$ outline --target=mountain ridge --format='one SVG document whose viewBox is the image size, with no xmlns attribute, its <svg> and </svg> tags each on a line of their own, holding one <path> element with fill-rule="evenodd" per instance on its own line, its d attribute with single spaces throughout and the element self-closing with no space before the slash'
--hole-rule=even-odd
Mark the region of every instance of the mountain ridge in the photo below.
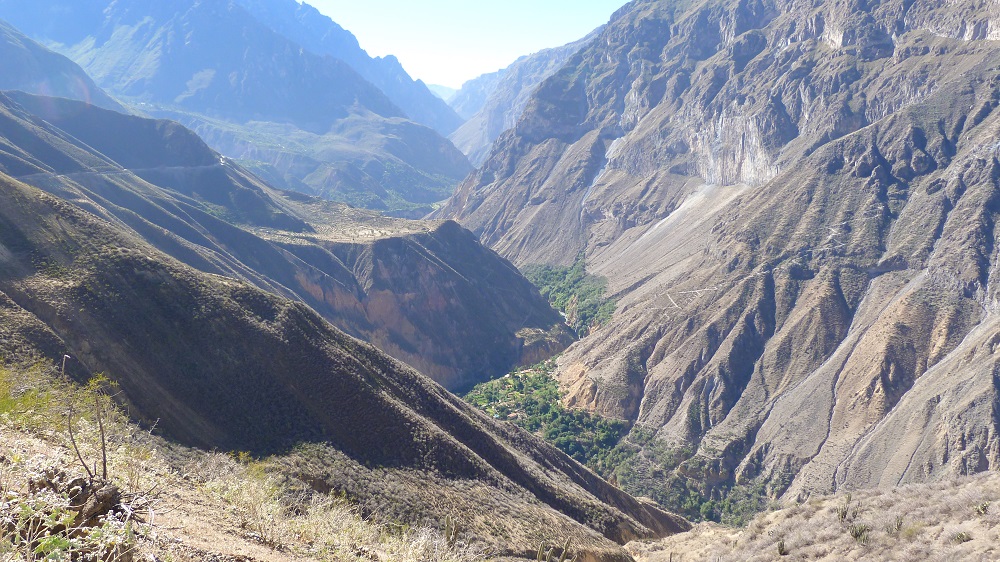
<svg viewBox="0 0 1000 562">
<path fill-rule="evenodd" d="M 382 210 L 424 216 L 432 204 L 447 197 L 455 183 L 471 169 L 465 157 L 434 130 L 406 119 L 404 111 L 342 60 L 312 53 L 259 21 L 238 4 L 221 0 L 150 6 L 140 0 L 67 4 L 61 0 L 26 4 L 15 2 L 0 3 L 0 15 L 79 62 L 106 88 L 151 116 L 174 119 L 189 127 L 229 157 L 255 164 L 255 169 L 282 187 Z M 53 23 L 42 16 L 54 10 L 71 10 L 74 16 Z"/>
<path fill-rule="evenodd" d="M 306 257 L 322 248 L 321 240 L 352 240 L 329 250 L 327 265 L 352 270 L 331 257 L 358 252 L 354 272 L 384 269 L 400 260 L 377 249 L 385 243 L 399 250 L 422 248 L 431 264 L 448 258 L 432 255 L 434 235 L 461 261 L 463 248 L 491 255 L 454 222 L 420 223 L 386 218 L 333 203 L 275 191 L 224 159 L 179 124 L 114 113 L 81 103 L 16 93 L 0 94 L 0 313 L 4 319 L 0 348 L 2 355 L 56 361 L 66 353 L 73 358 L 65 374 L 83 382 L 94 372 L 106 373 L 131 415 L 183 445 L 274 455 L 285 476 L 322 494 L 334 491 L 383 503 L 386 513 L 403 520 L 425 520 L 445 509 L 496 552 L 528 558 L 549 533 L 573 538 L 577 549 L 592 559 L 611 562 L 631 559 L 620 545 L 634 538 L 660 536 L 688 528 L 685 521 L 626 495 L 537 438 L 483 415 L 417 371 L 326 323 L 281 277 L 268 278 L 266 263 L 294 249 Z M 484 504 L 492 514 L 515 509 L 518 519 L 479 524 Z M 502 295 L 492 303 L 521 312 L 515 299 Z M 463 290 L 452 281 L 450 298 L 468 306 Z M 310 223 L 333 212 L 341 213 L 341 221 Z M 6 175 L 11 171 L 45 189 L 29 186 Z M 489 338 L 473 335 L 477 349 L 489 348 Z M 368 290 L 387 283 L 370 273 Z M 342 230 L 353 212 L 357 231 Z M 207 211 L 228 209 L 228 222 Z M 420 289 L 435 298 L 433 281 Z M 301 273 L 311 271 L 285 256 Z M 508 290 L 514 292 L 519 277 L 509 280 Z M 503 541 L 490 533 L 503 527 Z M 499 309 L 475 315 L 504 315 Z M 300 237 L 316 237 L 310 247 Z M 334 283 L 352 282 L 343 275 Z"/>
<path fill-rule="evenodd" d="M 14 93 L 19 105 L 3 97 L 2 139 L 22 139 L 12 143 L 0 142 L 0 164 L 8 171 L 113 222 L 127 225 L 167 254 L 201 271 L 243 279 L 271 292 L 307 303 L 339 327 L 422 369 L 428 375 L 454 389 L 504 374 L 514 365 L 541 360 L 566 347 L 573 335 L 515 268 L 478 244 L 473 235 L 449 222 L 419 222 L 381 217 L 374 213 L 275 190 L 212 150 L 193 133 L 175 123 L 122 115 L 64 100 L 53 100 Z M 493 290 L 490 279 L 503 283 L 505 291 Z M 35 114 L 47 120 L 36 124 Z"/>
<path fill-rule="evenodd" d="M 449 136 L 458 149 L 467 155 L 474 166 L 479 167 L 489 154 L 492 144 L 503 132 L 514 127 L 524 110 L 534 90 L 547 78 L 556 72 L 576 53 L 600 33 L 602 27 L 579 40 L 560 47 L 550 48 L 522 57 L 507 67 L 496 72 L 483 75 L 467 82 L 449 101 L 467 121 Z"/>
<path fill-rule="evenodd" d="M 279 450 L 304 440 L 325 442 L 341 453 L 330 452 L 323 457 L 357 467 L 363 462 L 382 466 L 389 476 L 418 468 L 437 475 L 425 482 L 450 504 L 456 491 L 450 483 L 465 477 L 483 478 L 488 489 L 577 538 L 596 560 L 628 560 L 628 556 L 600 533 L 623 540 L 684 528 L 683 521 L 635 502 L 528 435 L 502 428 L 415 372 L 325 323 L 305 306 L 263 292 L 242 282 L 199 274 L 64 201 L 0 176 L 0 257 L 4 264 L 0 290 L 22 311 L 47 324 L 49 333 L 77 358 L 69 373 L 101 369 L 121 387 L 120 397 L 140 419 L 158 419 L 160 428 L 183 443 L 262 452 Z M 379 411 L 382 424 L 369 424 L 358 411 Z M 630 516 L 596 498 L 601 495 L 631 511 Z M 556 509 L 530 507 L 532 494 Z M 30 341 L 37 336 L 17 325 L 12 330 Z M 506 551 L 521 554 L 534 546 L 505 546 Z M 538 461 L 558 469 L 543 476 Z M 632 518 L 632 514 L 660 530 L 654 531 Z M 586 512 L 603 512 L 603 523 Z M 128 306 L 133 314 L 121 315 L 119 306 Z"/>
<path fill-rule="evenodd" d="M 108 109 L 124 112 L 125 108 L 99 88 L 87 74 L 79 66 L 33 41 L 0 19 L 0 48 L 4 67 L 0 84 L 0 90 L 21 90 L 36 94 L 81 100 Z"/>
</svg>

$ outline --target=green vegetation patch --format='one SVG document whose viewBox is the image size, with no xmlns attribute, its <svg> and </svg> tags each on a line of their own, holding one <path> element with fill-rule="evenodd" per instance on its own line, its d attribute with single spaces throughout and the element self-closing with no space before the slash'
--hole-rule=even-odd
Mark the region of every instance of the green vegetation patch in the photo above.
<svg viewBox="0 0 1000 562">
<path fill-rule="evenodd" d="M 523 274 L 533 283 L 555 308 L 564 314 L 569 325 L 582 337 L 611 318 L 616 306 L 614 301 L 604 297 L 607 284 L 606 279 L 586 273 L 585 253 L 580 252 L 572 266 L 566 267 L 535 265 L 525 267 Z"/>
<path fill-rule="evenodd" d="M 83 390 L 54 379 L 50 373 L 51 367 L 40 362 L 32 364 L 10 367 L 0 362 L 0 424 L 9 423 L 19 428 L 34 431 L 59 431 L 66 421 L 64 411 L 69 403 L 68 397 L 84 394 Z M 87 396 L 87 400 L 92 400 L 92 396 Z"/>
<path fill-rule="evenodd" d="M 497 419 L 508 420 L 525 429 L 540 436 L 576 460 L 586 465 L 603 475 L 610 474 L 615 465 L 611 454 L 617 444 L 628 431 L 629 422 L 603 417 L 584 411 L 568 409 L 562 405 L 558 383 L 553 376 L 555 362 L 550 360 L 527 369 L 511 373 L 499 379 L 477 385 L 465 396 L 466 400 Z"/>
<path fill-rule="evenodd" d="M 790 477 L 783 477 L 769 484 L 759 478 L 742 484 L 723 483 L 707 488 L 685 473 L 698 472 L 696 458 L 691 447 L 670 447 L 655 439 L 655 431 L 636 425 L 627 437 L 622 440 L 608 456 L 614 460 L 613 479 L 624 490 L 635 496 L 646 496 L 665 508 L 679 514 L 692 521 L 712 521 L 735 527 L 743 527 L 758 514 L 772 507 L 771 499 L 790 485 Z M 679 470 L 682 464 L 686 465 L 686 470 Z"/>
<path fill-rule="evenodd" d="M 680 466 L 697 458 L 692 447 L 670 447 L 656 439 L 654 430 L 620 420 L 602 417 L 588 412 L 564 408 L 561 402 L 563 396 L 554 377 L 555 361 L 550 360 L 534 366 L 476 386 L 465 396 L 465 400 L 497 419 L 507 420 L 539 436 L 631 494 L 650 497 L 660 505 L 693 521 L 713 521 L 736 527 L 744 526 L 757 514 L 768 509 L 775 491 L 787 487 L 788 481 L 765 484 L 761 479 L 742 484 L 723 483 L 707 490 L 690 478 L 681 475 Z"/>
</svg>

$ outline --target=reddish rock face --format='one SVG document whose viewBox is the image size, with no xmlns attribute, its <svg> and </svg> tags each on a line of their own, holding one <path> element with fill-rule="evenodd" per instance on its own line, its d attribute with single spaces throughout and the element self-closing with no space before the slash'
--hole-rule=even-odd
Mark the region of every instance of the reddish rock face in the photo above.
<svg viewBox="0 0 1000 562">
<path fill-rule="evenodd" d="M 324 312 L 337 325 L 411 365 L 449 389 L 458 390 L 504 374 L 515 366 L 533 364 L 562 352 L 574 339 L 560 317 L 510 263 L 479 244 L 475 236 L 452 221 L 436 223 L 426 232 L 374 240 L 367 243 L 321 242 L 321 246 L 339 259 L 354 277 L 351 291 L 329 281 L 322 289 L 309 283 L 311 296 L 324 295 L 317 309 Z M 350 323 L 342 320 L 354 315 Z"/>
</svg>

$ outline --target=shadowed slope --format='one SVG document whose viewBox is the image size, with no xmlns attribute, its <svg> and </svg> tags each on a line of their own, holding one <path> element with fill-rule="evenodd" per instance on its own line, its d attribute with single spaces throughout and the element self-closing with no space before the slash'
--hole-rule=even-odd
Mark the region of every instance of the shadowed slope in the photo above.
<svg viewBox="0 0 1000 562">
<path fill-rule="evenodd" d="M 36 43 L 3 21 L 0 21 L 0 90 L 20 90 L 41 95 L 81 100 L 98 106 L 119 111 L 125 111 L 123 107 L 100 89 L 80 67 L 68 59 Z"/>
<path fill-rule="evenodd" d="M 1 102 L 0 144 L 9 139 L 9 150 L 0 151 L 0 166 L 23 179 L 136 232 L 159 249 L 202 271 L 244 279 L 268 291 L 307 303 L 335 325 L 410 363 L 449 388 L 460 388 L 506 373 L 512 366 L 539 361 L 563 349 L 572 339 L 559 317 L 511 265 L 480 245 L 471 234 L 452 223 L 406 221 L 275 190 L 208 148 L 197 136 L 175 123 L 131 117 L 70 102 L 12 94 L 23 105 Z M 36 112 L 44 122 L 24 110 Z"/>
</svg>

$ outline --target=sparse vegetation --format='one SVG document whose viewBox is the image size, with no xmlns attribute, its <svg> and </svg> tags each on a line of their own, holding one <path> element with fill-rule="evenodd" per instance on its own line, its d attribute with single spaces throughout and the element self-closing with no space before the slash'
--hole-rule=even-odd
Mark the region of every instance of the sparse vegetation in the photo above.
<svg viewBox="0 0 1000 562">
<path fill-rule="evenodd" d="M 723 562 L 743 562 L 749 560 L 779 560 L 783 549 L 789 558 L 820 561 L 869 560 L 900 562 L 915 560 L 993 560 L 997 558 L 997 545 L 1000 540 L 1000 515 L 989 510 L 981 516 L 975 508 L 986 503 L 995 503 L 1000 497 L 1000 475 L 992 472 L 927 484 L 908 485 L 890 490 L 856 490 L 851 494 L 812 497 L 757 516 L 740 529 L 704 522 L 691 532 L 652 543 L 633 543 L 629 548 L 638 562 L 666 560 L 661 553 L 672 552 L 695 553 L 685 554 L 685 558 Z"/>
<path fill-rule="evenodd" d="M 0 368 L 0 427 L 5 432 L 24 431 L 42 435 L 55 444 L 72 447 L 77 465 L 56 466 L 18 455 L 0 457 L 0 463 L 5 465 L 5 476 L 0 485 L 0 553 L 16 560 L 89 560 L 130 561 L 139 536 L 146 532 L 144 512 L 150 509 L 155 499 L 153 492 L 139 488 L 140 481 L 133 472 L 124 472 L 126 479 L 112 478 L 119 467 L 134 463 L 134 455 L 142 449 L 133 441 L 134 434 L 119 411 L 111 407 L 109 398 L 102 390 L 108 386 L 106 379 L 98 377 L 85 386 L 79 387 L 53 375 L 53 369 L 43 363 Z M 109 472 L 108 448 L 114 443 L 120 460 Z M 82 469 L 86 476 L 74 476 L 69 471 Z M 73 432 L 74 423 L 80 427 L 76 438 Z M 100 459 L 90 467 L 86 459 Z"/>
<path fill-rule="evenodd" d="M 614 449 L 630 426 L 623 420 L 606 418 L 584 411 L 565 408 L 562 404 L 558 383 L 553 376 L 555 361 L 551 360 L 526 369 L 514 372 L 502 378 L 477 385 L 465 396 L 466 400 L 495 418 L 508 420 L 529 431 L 539 435 L 576 460 L 587 465 L 602 475 L 608 476 L 615 467 Z"/>
<path fill-rule="evenodd" d="M 867 545 L 870 538 L 871 526 L 863 523 L 854 523 L 848 526 L 848 531 L 852 538 L 860 544 Z"/>
<path fill-rule="evenodd" d="M 896 515 L 894 519 L 886 526 L 886 533 L 893 536 L 897 536 L 902 529 L 904 524 L 904 517 L 901 515 Z"/>
<path fill-rule="evenodd" d="M 837 512 L 838 520 L 842 523 L 844 523 L 846 519 L 849 512 L 849 499 L 842 505 L 837 507 Z"/>
<path fill-rule="evenodd" d="M 580 557 L 577 555 L 570 558 L 571 553 L 570 549 L 571 543 L 570 539 L 567 539 L 561 548 L 555 545 L 549 547 L 544 543 L 540 544 L 536 557 L 536 561 L 541 562 L 575 562 Z"/>
<path fill-rule="evenodd" d="M 471 562 L 485 559 L 482 550 L 462 540 L 456 523 L 447 516 L 444 532 L 406 526 L 375 523 L 363 517 L 359 508 L 340 496 L 327 494 L 299 495 L 284 485 L 282 475 L 271 472 L 272 466 L 265 460 L 254 460 L 245 455 L 213 453 L 192 459 L 191 474 L 205 489 L 226 502 L 232 517 L 247 539 L 269 547 L 320 560 L 392 560 L 409 561 L 440 560 L 444 562 Z"/>
<path fill-rule="evenodd" d="M 616 306 L 614 301 L 604 297 L 607 284 L 606 280 L 587 273 L 585 256 L 581 252 L 572 266 L 568 267 L 537 265 L 525 267 L 523 273 L 540 291 L 554 307 L 565 315 L 568 324 L 582 337 L 611 318 Z"/>
<path fill-rule="evenodd" d="M 788 484 L 781 479 L 770 486 L 758 479 L 746 483 L 719 487 L 708 493 L 696 487 L 690 479 L 676 474 L 676 469 L 695 455 L 689 447 L 668 447 L 657 441 L 653 432 L 637 425 L 607 457 L 614 460 L 614 475 L 622 489 L 634 495 L 650 497 L 660 505 L 693 521 L 713 521 L 736 527 L 743 526 L 771 505 L 771 486 L 783 488 Z"/>
<path fill-rule="evenodd" d="M 444 533 L 445 535 L 445 539 L 449 547 L 453 547 L 457 544 L 458 536 L 458 525 L 456 520 L 449 515 L 446 517 Z"/>
</svg>

